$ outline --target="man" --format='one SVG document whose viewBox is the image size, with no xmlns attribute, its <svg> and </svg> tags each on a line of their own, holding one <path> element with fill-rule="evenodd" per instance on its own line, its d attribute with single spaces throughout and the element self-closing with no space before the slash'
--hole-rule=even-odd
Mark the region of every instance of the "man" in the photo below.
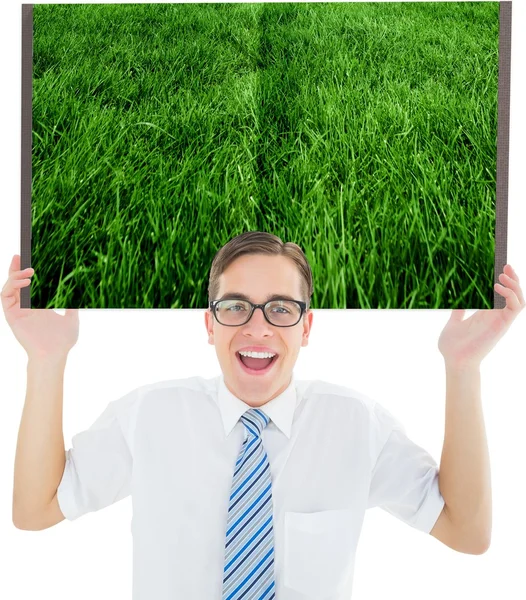
<svg viewBox="0 0 526 600">
<path fill-rule="evenodd" d="M 320 381 L 296 381 L 292 373 L 300 348 L 307 345 L 314 318 L 309 306 L 312 289 L 311 271 L 301 248 L 264 232 L 248 232 L 231 240 L 215 255 L 210 274 L 209 291 L 210 307 L 204 314 L 209 343 L 214 345 L 223 375 L 212 379 L 196 377 L 145 385 L 112 402 L 89 429 L 73 437 L 73 447 L 65 452 L 62 434 L 62 381 L 67 354 L 78 337 L 78 311 L 68 310 L 63 318 L 52 311 L 20 310 L 18 290 L 29 282 L 32 270 L 19 271 L 19 257 L 15 256 L 1 296 L 7 321 L 28 354 L 27 396 L 18 437 L 12 519 L 19 529 L 40 530 L 109 505 L 131 494 L 133 506 L 134 599 L 298 600 L 320 598 L 337 600 L 350 598 L 355 554 L 365 510 L 375 505 L 459 551 L 478 555 L 488 548 L 491 529 L 491 497 L 489 464 L 480 399 L 480 363 L 525 305 L 517 274 L 507 264 L 495 289 L 507 299 L 503 310 L 479 311 L 463 322 L 463 311 L 453 311 L 438 341 L 446 366 L 446 432 L 440 470 L 429 454 L 408 439 L 402 427 L 381 405 L 350 389 Z"/>
</svg>

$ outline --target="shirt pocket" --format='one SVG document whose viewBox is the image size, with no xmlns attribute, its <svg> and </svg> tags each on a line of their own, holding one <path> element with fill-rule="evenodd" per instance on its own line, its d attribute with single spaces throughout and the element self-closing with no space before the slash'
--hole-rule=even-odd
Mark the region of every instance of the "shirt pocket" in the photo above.
<svg viewBox="0 0 526 600">
<path fill-rule="evenodd" d="M 353 568 L 356 543 L 353 525 L 353 510 L 343 509 L 307 513 L 293 512 L 285 512 L 284 519 L 284 585 L 310 598 L 322 600 L 340 592 Z"/>
</svg>

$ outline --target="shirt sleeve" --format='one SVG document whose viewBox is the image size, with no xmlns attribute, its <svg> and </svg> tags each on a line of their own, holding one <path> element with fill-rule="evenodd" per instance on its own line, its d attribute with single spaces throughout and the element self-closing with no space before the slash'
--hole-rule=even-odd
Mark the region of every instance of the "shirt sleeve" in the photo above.
<svg viewBox="0 0 526 600">
<path fill-rule="evenodd" d="M 66 519 L 73 520 L 87 513 L 99 510 L 121 500 L 131 494 L 132 454 L 129 441 L 130 417 L 139 396 L 139 388 L 110 403 L 103 412 L 88 429 L 73 436 L 71 448 L 66 451 L 66 462 L 64 472 L 57 491 L 57 498 L 59 506 Z"/>
<path fill-rule="evenodd" d="M 374 408 L 376 423 L 378 427 L 377 438 L 385 440 L 381 446 L 371 474 L 368 508 L 377 506 L 422 532 L 429 533 L 436 522 L 444 506 L 445 502 L 439 490 L 438 476 L 439 468 L 436 462 L 428 452 L 410 440 L 403 427 L 386 409 L 377 404 Z"/>
</svg>

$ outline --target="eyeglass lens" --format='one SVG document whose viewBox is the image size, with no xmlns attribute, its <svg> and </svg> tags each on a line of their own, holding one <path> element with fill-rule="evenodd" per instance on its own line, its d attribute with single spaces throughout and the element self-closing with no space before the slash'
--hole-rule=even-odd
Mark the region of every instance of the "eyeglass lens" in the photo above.
<svg viewBox="0 0 526 600">
<path fill-rule="evenodd" d="M 296 302 L 283 300 L 277 300 L 269 302 L 265 306 L 265 314 L 271 323 L 278 326 L 290 326 L 296 324 L 299 320 L 301 312 L 301 308 Z M 225 325 L 239 325 L 243 324 L 247 321 L 251 311 L 251 305 L 245 301 L 236 299 L 230 300 L 226 299 L 221 301 L 216 304 L 216 317 L 219 322 Z"/>
</svg>

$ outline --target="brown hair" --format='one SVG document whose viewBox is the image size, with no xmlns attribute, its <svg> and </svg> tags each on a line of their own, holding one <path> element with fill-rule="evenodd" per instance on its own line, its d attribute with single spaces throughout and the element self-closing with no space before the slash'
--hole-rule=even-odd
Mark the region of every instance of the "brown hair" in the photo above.
<svg viewBox="0 0 526 600">
<path fill-rule="evenodd" d="M 295 263 L 300 273 L 302 280 L 301 288 L 303 296 L 302 300 L 306 302 L 308 310 L 313 289 L 312 273 L 309 263 L 302 249 L 296 244 L 292 242 L 285 243 L 277 236 L 269 233 L 257 231 L 249 231 L 234 237 L 216 253 L 211 266 L 208 290 L 209 302 L 217 298 L 219 287 L 219 277 L 233 261 L 244 255 L 256 254 L 279 255 L 287 257 Z"/>
</svg>

